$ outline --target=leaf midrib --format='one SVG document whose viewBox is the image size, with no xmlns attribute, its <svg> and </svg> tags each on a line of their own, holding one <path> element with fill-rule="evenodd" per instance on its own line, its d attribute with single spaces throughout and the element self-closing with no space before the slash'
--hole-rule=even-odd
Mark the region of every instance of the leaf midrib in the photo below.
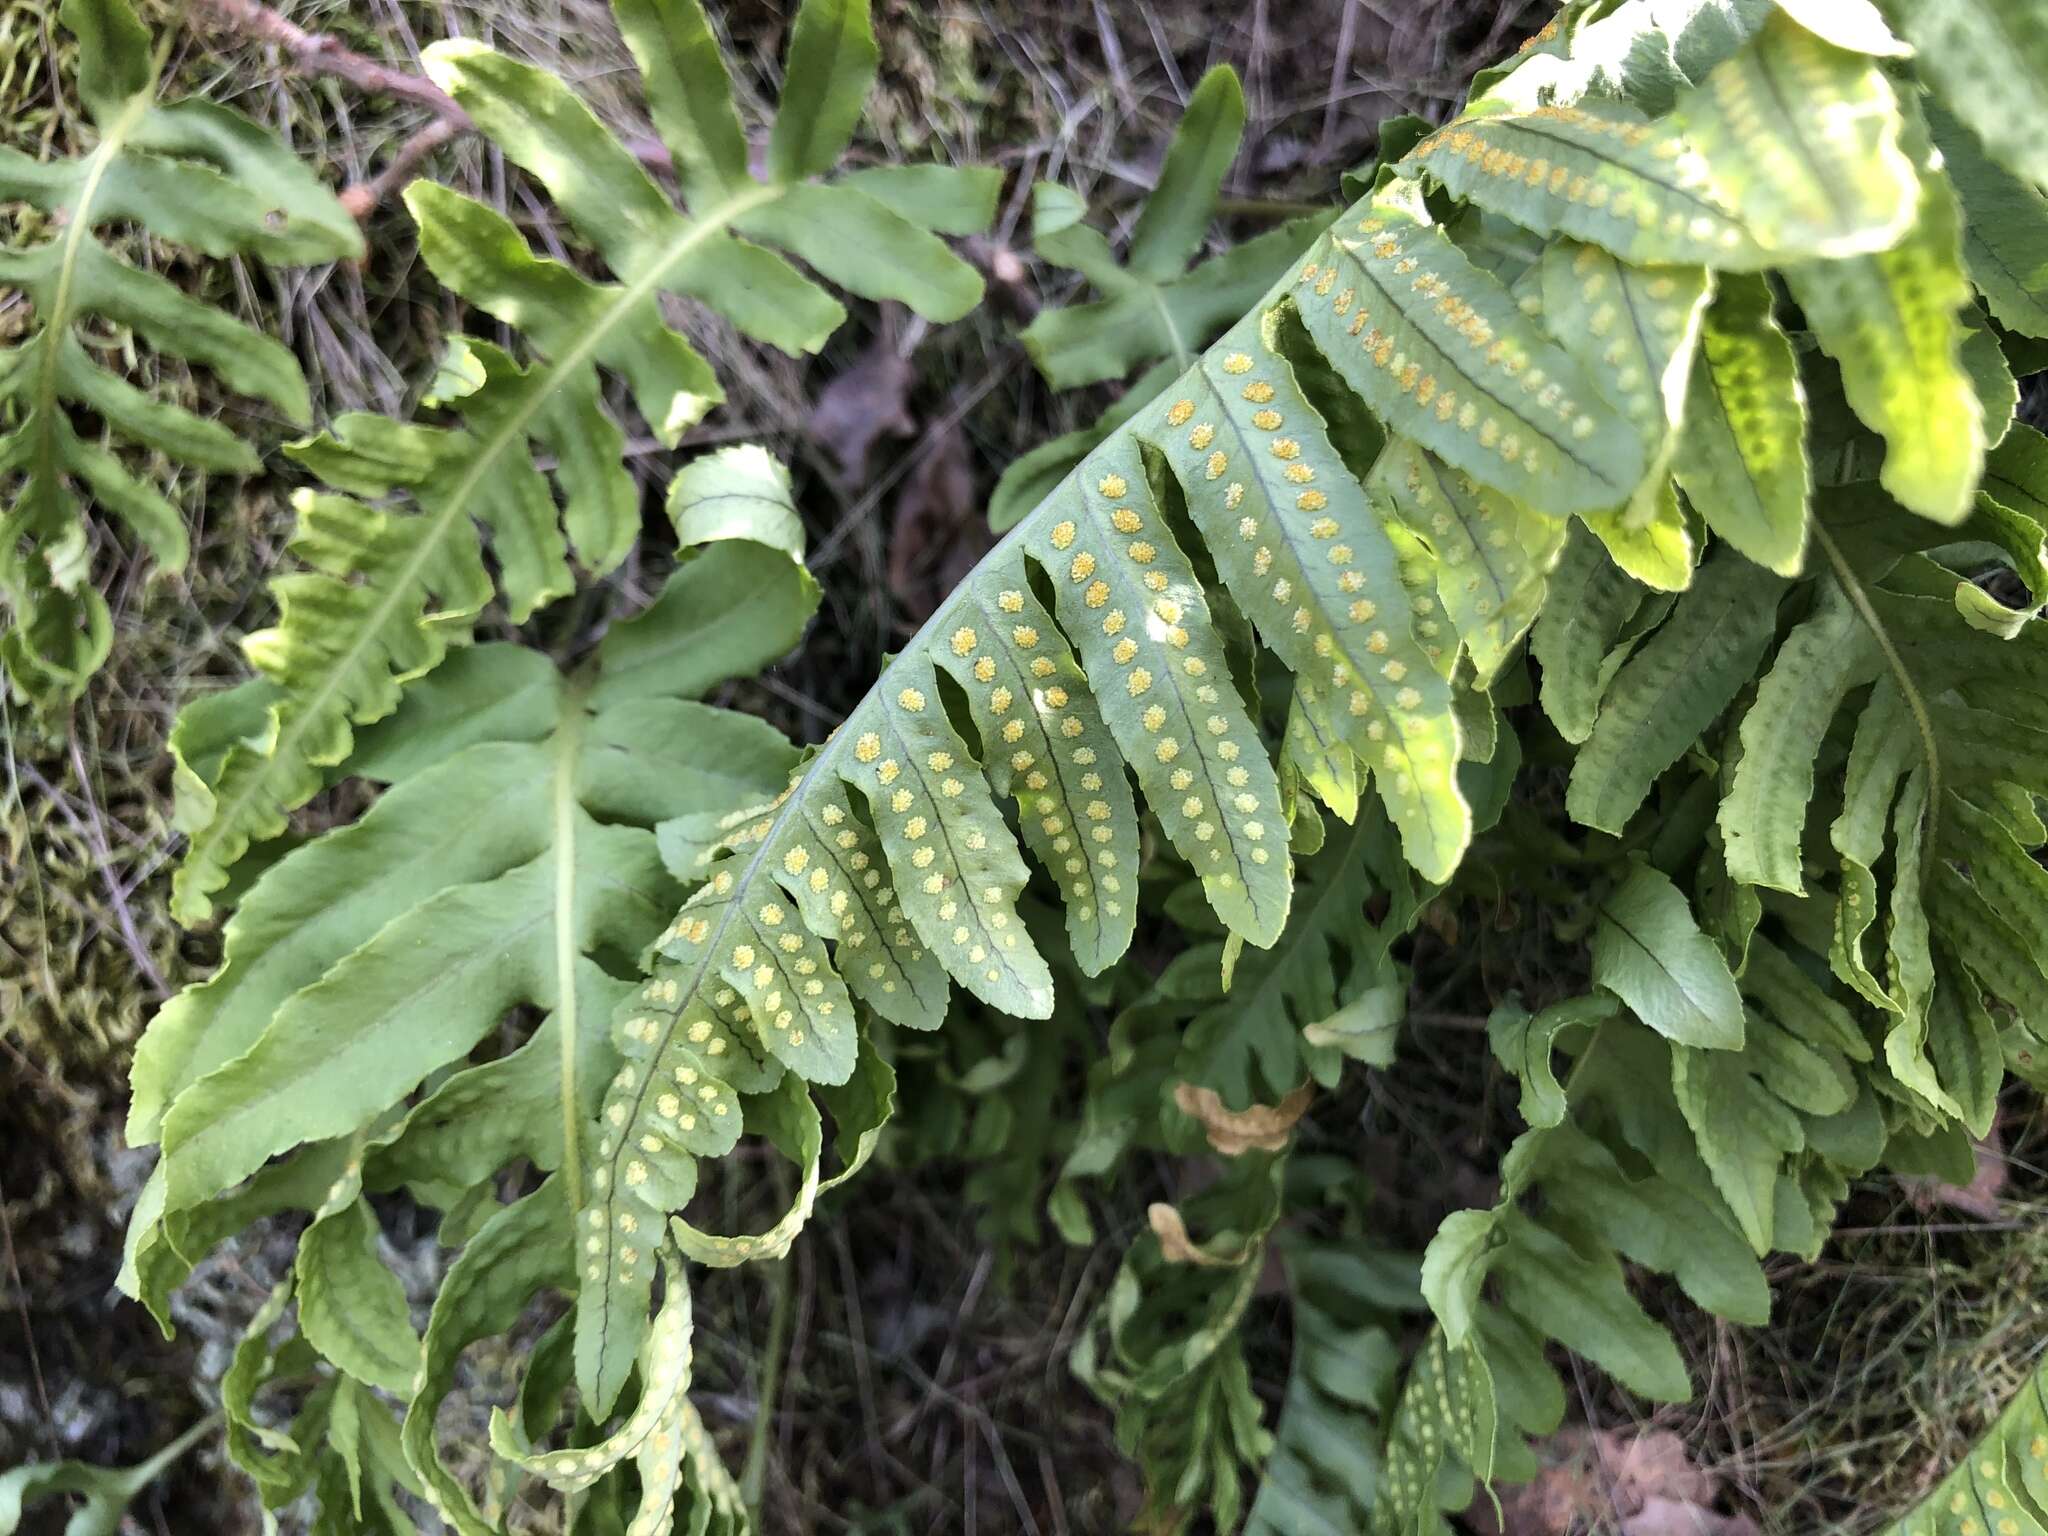
<svg viewBox="0 0 2048 1536">
<path fill-rule="evenodd" d="M 92 238 L 92 208 L 101 184 L 152 103 L 147 93 L 132 97 L 117 117 L 103 127 L 101 140 L 93 152 L 63 241 L 54 296 L 41 317 L 43 330 L 36 387 L 32 403 L 36 437 L 35 455 L 46 485 L 54 487 L 59 470 L 54 426 L 60 399 L 57 380 L 63 341 L 72 321 L 72 297 L 84 244 Z"/>
<path fill-rule="evenodd" d="M 547 363 L 545 388 L 534 389 L 482 444 L 448 497 L 424 519 L 428 526 L 348 645 L 330 664 L 321 683 L 281 731 L 276 745 L 241 793 L 217 808 L 206 829 L 188 844 L 187 866 L 204 867 L 212 861 L 204 855 L 240 824 L 243 813 L 283 765 L 295 761 L 295 747 L 345 677 L 366 652 L 370 637 L 381 633 L 393 613 L 408 599 L 421 572 L 430 565 L 440 543 L 457 524 L 491 465 L 511 446 L 525 441 L 527 427 L 560 386 L 591 361 L 618 322 L 661 286 L 663 278 L 706 241 L 723 233 L 743 215 L 782 196 L 782 187 L 755 184 L 689 225 L 667 253 L 618 290 L 608 315 L 564 355 Z"/>
</svg>

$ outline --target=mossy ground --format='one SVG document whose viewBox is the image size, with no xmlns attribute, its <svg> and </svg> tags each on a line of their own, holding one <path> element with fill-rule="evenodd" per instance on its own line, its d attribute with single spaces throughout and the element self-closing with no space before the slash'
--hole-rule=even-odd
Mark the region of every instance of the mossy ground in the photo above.
<svg viewBox="0 0 2048 1536">
<path fill-rule="evenodd" d="M 1504 52 L 1545 18 L 1533 4 L 1226 4 L 1219 0 L 923 5 L 878 0 L 884 59 L 873 154 L 996 162 L 1012 172 L 996 229 L 972 251 L 992 277 L 989 304 L 942 332 L 863 308 L 821 358 L 795 363 L 691 316 L 733 398 L 694 440 L 759 439 L 794 463 L 826 606 L 804 650 L 736 696 L 804 740 L 822 736 L 933 601 L 987 547 L 982 498 L 1006 461 L 1104 407 L 1109 390 L 1050 395 L 1013 338 L 1035 307 L 1067 298 L 1070 279 L 1028 257 L 1029 184 L 1055 177 L 1127 223 L 1191 82 L 1212 62 L 1233 62 L 1245 77 L 1252 116 L 1226 236 L 1262 228 L 1258 204 L 1334 197 L 1338 173 L 1370 151 L 1372 123 L 1399 110 L 1444 115 L 1473 67 Z M 226 1350 L 290 1255 L 291 1227 L 250 1234 L 201 1271 L 170 1343 L 111 1290 L 123 1217 L 148 1159 L 120 1147 L 126 1057 L 156 1002 L 215 958 L 210 937 L 179 935 L 164 915 L 173 839 L 164 737 L 182 699 L 240 675 L 236 640 L 269 618 L 261 578 L 282 560 L 291 472 L 276 459 L 264 479 L 180 481 L 195 552 L 184 576 L 156 576 L 105 546 L 97 571 L 117 615 L 114 662 L 66 720 L 6 718 L 0 883 L 0 1465 L 56 1455 L 133 1462 L 209 1409 Z M 758 1464 L 767 1530 L 1042 1532 L 1122 1529 L 1139 1501 L 1104 1412 L 1069 1376 L 1065 1357 L 1153 1193 L 1131 1186 L 1097 1210 L 1098 1246 L 984 1241 L 965 1163 L 873 1168 L 816 1223 L 781 1270 L 719 1272 L 699 1288 L 700 1403 L 734 1466 Z M 1668 1306 L 1707 1393 L 1653 1418 L 1583 1373 L 1574 1415 L 1603 1428 L 1650 1422 L 1677 1430 L 1768 1531 L 1861 1531 L 1936 1478 L 2043 1348 L 2039 1278 L 2048 1260 L 2039 1118 L 2016 1100 L 2005 1132 L 2012 1173 L 1997 1222 L 1921 1213 L 1890 1182 L 1859 1189 L 1821 1263 L 1774 1270 L 1774 1327 L 1740 1332 Z M 1485 1175 L 1518 1125 L 1484 1048 L 1483 1016 L 1506 990 L 1557 996 L 1539 906 L 1504 893 L 1443 912 L 1417 952 L 1417 1019 L 1399 1071 L 1373 1074 L 1317 1120 L 1365 1146 L 1384 1180 L 1388 1239 L 1418 1245 L 1445 1211 L 1489 1197 Z M 409 407 L 458 311 L 418 264 L 404 210 L 392 203 L 371 215 L 367 261 L 307 275 L 192 262 L 131 239 L 123 249 L 288 339 L 306 363 L 319 413 Z M 628 136 L 649 133 L 600 0 L 313 1 L 283 6 L 295 21 L 405 68 L 434 36 L 469 34 L 563 72 Z M 177 35 L 166 66 L 179 87 L 231 101 L 275 126 L 340 183 L 365 180 L 423 120 L 418 111 L 301 74 L 212 30 Z M 78 130 L 50 85 L 70 64 L 52 0 L 20 0 L 0 15 L 0 136 L 24 148 L 66 151 Z M 806 426 L 820 390 L 879 346 L 909 361 L 911 436 L 881 441 L 868 474 L 854 482 Z M 209 1448 L 137 1508 L 142 1530 L 258 1530 L 246 1484 Z M 510 168 L 472 141 L 430 159 L 428 173 L 496 204 L 562 254 L 575 245 Z M 744 0 L 723 8 L 753 102 L 772 99 L 783 8 Z M 391 1255 L 423 1298 L 439 1264 L 430 1224 L 389 1208 Z M 1287 1361 L 1284 1307 L 1269 1299 L 1253 1313 L 1260 1390 L 1276 1405 Z M 603 606 L 569 603 L 529 635 L 568 654 L 591 642 Z M 653 519 L 645 550 L 609 583 L 621 607 L 645 598 L 665 569 Z M 198 409 L 243 414 L 208 383 L 141 358 L 151 382 Z M 652 512 L 674 458 L 643 442 L 633 449 Z M 0 296 L 0 340 L 20 329 L 20 300 Z M 152 0 L 148 19 L 161 29 L 185 8 Z M 556 1528 L 552 1509 L 520 1515 L 536 1531 Z M 477 1360 L 480 1388 L 505 1363 Z"/>
</svg>

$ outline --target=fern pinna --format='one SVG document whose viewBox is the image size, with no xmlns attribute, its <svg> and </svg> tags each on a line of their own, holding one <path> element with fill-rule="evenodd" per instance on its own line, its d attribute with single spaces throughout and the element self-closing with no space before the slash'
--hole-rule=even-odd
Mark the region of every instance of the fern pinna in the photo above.
<svg viewBox="0 0 2048 1536">
<path fill-rule="evenodd" d="M 685 221 L 554 82 L 475 48 L 444 49 L 435 69 L 619 274 L 602 285 L 534 256 L 488 211 L 416 189 L 428 260 L 459 293 L 524 331 L 532 361 L 470 341 L 442 375 L 447 426 L 350 419 L 297 455 L 340 492 L 411 504 L 308 496 L 279 629 L 251 643 L 264 678 L 188 712 L 179 743 L 192 828 L 183 909 L 208 911 L 243 852 L 339 767 L 395 785 L 361 823 L 290 852 L 240 898 L 220 975 L 165 1010 L 138 1065 L 135 1135 L 165 1143 L 124 1279 L 154 1302 L 221 1235 L 276 1209 L 315 1213 L 298 1264 L 231 1371 L 231 1444 L 277 1503 L 311 1482 L 416 1486 L 465 1533 L 496 1520 L 440 1455 L 434 1419 L 468 1343 L 512 1328 L 536 1293 L 573 1295 L 491 1440 L 501 1464 L 593 1500 L 630 1530 L 729 1528 L 741 1506 L 689 1405 L 687 1268 L 781 1257 L 827 1187 L 867 1159 L 893 1106 L 893 1032 L 1056 1011 L 1055 975 L 1124 1002 L 1053 1201 L 1063 1231 L 1086 1231 L 1076 1186 L 1143 1148 L 1215 1151 L 1223 1175 L 1133 1244 L 1075 1365 L 1115 1408 L 1161 1523 L 1242 1510 L 1241 1468 L 1274 1460 L 1247 1516 L 1258 1531 L 1430 1530 L 1481 1481 L 1524 1475 L 1566 1400 L 1544 1345 L 1559 1341 L 1646 1398 L 1687 1397 L 1685 1360 L 1631 1289 L 1625 1259 L 1735 1322 L 1766 1320 L 1765 1255 L 1816 1254 L 1851 1178 L 1872 1169 L 1953 1170 L 2010 1068 L 2039 1085 L 2048 996 L 2039 640 L 2048 468 L 2012 381 L 2048 314 L 2039 167 L 1955 92 L 2013 0 L 1963 0 L 1949 29 L 1863 6 L 1574 4 L 1444 128 L 1389 140 L 1367 195 L 1298 251 L 1264 299 L 1097 442 L 934 613 L 827 741 L 802 755 L 728 718 L 749 751 L 700 764 L 672 722 L 706 683 L 763 661 L 793 629 L 738 647 L 688 614 L 735 591 L 781 591 L 766 612 L 801 615 L 785 487 L 756 456 L 686 469 L 673 508 L 732 476 L 754 512 L 678 572 L 679 589 L 569 675 L 516 649 L 451 649 L 491 594 L 471 516 L 487 520 L 514 619 L 617 561 L 632 533 L 595 366 L 621 373 L 650 425 L 672 435 L 710 406 L 714 386 L 652 307 L 657 289 L 697 294 L 770 342 L 815 347 L 837 309 L 744 235 L 779 243 L 847 286 L 955 313 L 973 296 L 939 246 L 890 224 L 913 294 L 815 233 L 853 209 L 948 229 L 915 177 L 862 178 L 856 205 L 808 182 L 841 148 L 874 61 L 861 6 L 810 0 L 793 31 L 790 92 L 762 182 L 750 177 L 694 0 L 620 0 L 619 12 L 694 216 Z M 1406 988 L 1394 947 L 1432 896 L 1486 878 L 1528 878 L 1585 959 L 1584 996 L 1496 1010 L 1488 1035 L 1526 1119 L 1490 1208 L 1451 1215 L 1423 1256 L 1360 1265 L 1359 1198 L 1306 1154 L 1303 1085 L 1391 1061 Z M 420 1337 L 394 1302 L 361 1194 L 405 1184 L 466 1241 Z M 1237 1336 L 1270 1247 L 1284 1255 L 1300 1341 L 1340 1339 L 1364 1353 L 1349 1375 L 1305 1356 L 1269 1429 Z M 758 1133 L 796 1167 L 785 1212 L 758 1233 L 709 1232 L 686 1219 L 702 1166 Z M 1573 836 L 1508 811 L 1521 734 L 1554 732 Z M 452 777 L 506 774 L 503 826 L 446 858 L 428 840 Z M 1168 915 L 1206 947 L 1147 987 L 1113 977 L 1169 871 Z M 315 1356 L 331 1366 L 286 1444 L 247 1413 L 258 1388 Z M 408 1021 L 462 957 L 498 957 L 487 988 Z M 515 1003 L 547 1021 L 494 1060 L 468 1054 Z M 1435 1319 L 1405 1380 L 1392 1353 L 1407 1314 Z M 520 1158 L 548 1177 L 502 1206 L 494 1175 Z M 540 1450 L 572 1381 L 580 1395 L 568 1446 Z M 710 671 L 672 633 L 720 636 Z M 338 1417 L 354 1450 L 306 1451 Z M 503 1094 L 558 1114 L 490 1115 Z M 268 1340 L 294 1298 L 298 1335 Z"/>
<path fill-rule="evenodd" d="M 168 572 L 183 567 L 189 545 L 180 510 L 119 449 L 143 448 L 195 470 L 246 473 L 259 467 L 255 449 L 227 426 L 138 388 L 92 354 L 105 345 L 80 333 L 95 318 L 129 331 L 157 353 L 203 365 L 234 393 L 261 400 L 299 427 L 311 417 L 306 382 L 290 350 L 102 244 L 105 226 L 130 223 L 165 241 L 215 258 L 247 253 L 277 263 L 313 263 L 362 254 L 362 237 L 333 194 L 275 139 L 235 112 L 204 100 L 157 101 L 159 58 L 127 0 L 66 0 L 58 17 L 78 42 L 77 90 L 95 136 L 88 152 L 49 164 L 0 145 L 0 197 L 33 210 L 17 227 L 48 238 L 0 250 L 0 279 L 29 299 L 33 320 L 0 354 L 0 481 L 9 484 L 9 506 L 0 521 L 0 597 L 10 617 L 0 649 L 10 691 L 43 706 L 74 698 L 109 653 L 112 619 L 89 578 L 95 552 L 86 507 L 109 513 Z M 98 420 L 105 437 L 97 442 L 75 413 Z"/>
</svg>

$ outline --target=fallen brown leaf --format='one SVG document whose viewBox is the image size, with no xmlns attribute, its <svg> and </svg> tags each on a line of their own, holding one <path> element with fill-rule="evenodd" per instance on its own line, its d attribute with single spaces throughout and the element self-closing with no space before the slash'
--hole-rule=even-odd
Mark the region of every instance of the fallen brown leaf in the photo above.
<svg viewBox="0 0 2048 1536">
<path fill-rule="evenodd" d="M 2000 1133 L 1995 1123 L 1985 1138 L 1974 1142 L 1975 1174 L 1968 1185 L 1954 1185 L 1931 1177 L 1912 1177 L 1902 1180 L 1909 1203 L 1925 1216 L 1940 1208 L 1957 1210 L 1985 1221 L 1996 1221 L 2003 1215 L 2001 1196 L 2007 1181 L 2007 1162 Z"/>
<path fill-rule="evenodd" d="M 820 393 L 808 419 L 808 432 L 834 456 L 849 482 L 857 486 L 866 480 L 871 449 L 880 436 L 908 437 L 917 430 L 906 404 L 916 374 L 885 337 L 872 345 L 855 364 L 832 380 Z"/>
<path fill-rule="evenodd" d="M 1285 1147 L 1294 1125 L 1299 1121 L 1313 1098 L 1313 1089 L 1307 1083 L 1287 1094 L 1278 1105 L 1253 1105 L 1242 1111 L 1229 1110 L 1215 1090 L 1185 1082 L 1175 1084 L 1174 1097 L 1177 1107 L 1202 1124 L 1212 1148 L 1224 1156 L 1237 1157 L 1249 1150 L 1278 1151 Z"/>
<path fill-rule="evenodd" d="M 907 623 L 918 624 L 968 576 L 993 542 L 979 503 L 967 440 L 956 424 L 938 428 L 919 449 L 896 502 L 889 544 L 887 581 Z"/>
<path fill-rule="evenodd" d="M 1618 1530 L 1621 1536 L 1757 1536 L 1757 1527 L 1747 1516 L 1722 1514 L 1715 1508 L 1720 1480 L 1692 1462 L 1682 1438 L 1667 1430 L 1649 1430 L 1633 1433 L 1568 1426 L 1536 1447 L 1547 1464 L 1531 1482 L 1502 1492 L 1500 1536 L 1564 1536 L 1587 1529 Z M 1474 1510 L 1491 1515 L 1483 1497 Z"/>
<path fill-rule="evenodd" d="M 1193 1241 L 1178 1208 L 1164 1202 L 1155 1202 L 1148 1207 L 1147 1214 L 1149 1224 L 1159 1242 L 1163 1258 L 1169 1263 L 1184 1263 L 1202 1267 L 1230 1267 L 1239 1261 L 1231 1257 L 1211 1254 Z"/>
</svg>

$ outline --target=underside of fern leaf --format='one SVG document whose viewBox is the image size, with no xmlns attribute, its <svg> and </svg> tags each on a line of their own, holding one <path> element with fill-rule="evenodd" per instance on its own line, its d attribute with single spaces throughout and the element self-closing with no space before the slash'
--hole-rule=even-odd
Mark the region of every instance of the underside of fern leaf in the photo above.
<svg viewBox="0 0 2048 1536">
<path fill-rule="evenodd" d="M 26 295 L 34 317 L 25 334 L 0 352 L 0 479 L 10 502 L 0 521 L 0 601 L 10 613 L 0 653 L 11 690 L 41 705 L 74 698 L 107 655 L 111 638 L 109 608 L 90 582 L 95 542 L 85 511 L 108 513 L 167 572 L 183 567 L 188 541 L 181 514 L 157 482 L 163 474 L 136 449 L 192 470 L 245 473 L 258 467 L 256 449 L 226 426 L 137 388 L 103 358 L 107 344 L 82 332 L 94 319 L 121 327 L 161 355 L 204 365 L 235 393 L 262 401 L 296 426 L 309 420 L 307 389 L 296 360 L 285 347 L 117 254 L 100 237 L 106 225 L 130 223 L 167 242 L 216 258 L 245 253 L 278 263 L 308 263 L 361 254 L 361 234 L 337 201 L 281 144 L 239 114 L 199 99 L 160 103 L 150 39 L 125 0 L 66 0 L 59 17 L 79 42 L 77 88 L 96 136 L 90 150 L 74 159 L 44 163 L 0 147 L 0 198 L 20 201 L 46 220 L 46 240 L 0 251 L 0 280 Z"/>
<path fill-rule="evenodd" d="M 347 758 L 355 728 L 390 713 L 408 683 L 436 667 L 497 591 L 515 622 L 574 589 L 571 560 L 593 576 L 611 571 L 631 548 L 641 523 L 636 486 L 622 459 L 623 431 L 600 400 L 600 372 L 619 376 L 654 436 L 671 446 L 723 396 L 708 363 L 664 317 L 664 299 L 694 299 L 723 315 L 741 334 L 796 355 L 816 351 L 844 318 L 842 306 L 776 249 L 862 297 L 899 300 L 937 321 L 956 318 L 978 302 L 982 280 L 930 231 L 981 228 L 993 207 L 994 174 L 970 170 L 866 171 L 822 182 L 850 137 L 876 68 L 865 0 L 808 0 L 792 34 L 784 108 L 774 127 L 765 180 L 753 176 L 718 46 L 697 0 L 622 0 L 616 11 L 682 183 L 682 211 L 559 79 L 470 42 L 453 40 L 430 49 L 429 70 L 507 157 L 538 181 L 613 276 L 602 282 L 535 251 L 501 213 L 429 182 L 407 191 L 427 265 L 452 292 L 522 333 L 524 360 L 480 341 L 462 341 L 442 375 L 446 425 L 430 427 L 348 415 L 292 453 L 337 492 L 303 495 L 295 551 L 304 568 L 278 578 L 279 622 L 246 643 L 260 674 L 242 708 L 254 721 L 203 774 L 187 753 L 179 821 L 189 840 L 175 901 L 185 921 L 205 918 L 235 862 L 319 787 L 323 770 Z M 498 568 L 495 586 L 484 566 L 482 526 Z M 536 466 L 536 450 L 553 454 L 552 474 Z"/>
</svg>

